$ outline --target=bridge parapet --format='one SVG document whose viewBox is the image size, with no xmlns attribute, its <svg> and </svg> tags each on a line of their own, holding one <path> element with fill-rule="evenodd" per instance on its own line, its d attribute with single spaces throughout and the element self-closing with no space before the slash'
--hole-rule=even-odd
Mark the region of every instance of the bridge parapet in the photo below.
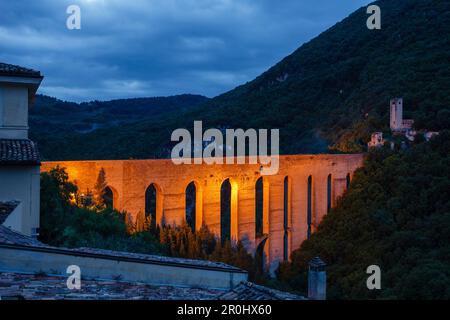
<svg viewBox="0 0 450 320">
<path fill-rule="evenodd" d="M 70 180 L 76 183 L 81 193 L 93 190 L 100 170 L 104 168 L 106 175 L 106 182 L 114 194 L 114 207 L 120 211 L 127 211 L 135 221 L 137 215 L 150 211 L 151 201 L 145 201 L 149 186 L 154 185 L 156 201 L 153 205 L 157 223 L 180 224 L 186 219 L 186 188 L 191 182 L 195 183 L 196 195 L 195 200 L 195 225 L 197 229 L 204 223 L 220 237 L 221 231 L 221 192 L 224 181 L 229 179 L 231 188 L 230 207 L 229 212 L 230 228 L 229 232 L 232 239 L 242 240 L 250 252 L 257 250 L 257 219 L 262 219 L 262 233 L 268 235 L 264 250 L 267 263 L 273 270 L 278 262 L 289 256 L 291 251 L 297 248 L 308 236 L 308 230 L 314 231 L 330 207 L 334 206 L 337 198 L 344 193 L 355 170 L 363 165 L 363 154 L 340 155 L 322 154 L 320 155 L 296 155 L 280 156 L 280 168 L 277 175 L 261 177 L 259 164 L 236 164 L 210 165 L 204 164 L 176 165 L 170 160 L 113 160 L 42 162 L 41 171 L 45 172 L 57 166 L 66 168 Z M 257 203 L 256 182 L 263 177 L 263 188 L 260 208 Z M 260 215 L 255 214 L 259 210 L 263 210 Z"/>
</svg>

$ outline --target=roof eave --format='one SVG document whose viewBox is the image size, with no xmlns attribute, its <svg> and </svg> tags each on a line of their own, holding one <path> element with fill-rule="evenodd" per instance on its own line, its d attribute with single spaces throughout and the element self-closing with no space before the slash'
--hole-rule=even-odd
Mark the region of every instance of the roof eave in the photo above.
<svg viewBox="0 0 450 320">
<path fill-rule="evenodd" d="M 0 75 L 0 84 L 19 85 L 21 85 L 27 87 L 28 89 L 29 107 L 33 104 L 35 96 L 36 93 L 44 77 L 35 75 L 31 76 L 26 76 L 22 75 L 18 76 L 8 75 Z"/>
<path fill-rule="evenodd" d="M 39 161 L 23 161 L 17 160 L 19 161 L 0 161 L 0 166 L 41 166 L 41 162 Z"/>
</svg>

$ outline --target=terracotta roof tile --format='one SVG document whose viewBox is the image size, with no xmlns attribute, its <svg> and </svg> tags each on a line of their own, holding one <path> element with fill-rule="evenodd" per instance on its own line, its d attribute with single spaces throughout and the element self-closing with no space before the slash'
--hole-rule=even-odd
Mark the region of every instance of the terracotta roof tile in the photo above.
<svg viewBox="0 0 450 320">
<path fill-rule="evenodd" d="M 37 146 L 37 144 L 30 140 L 26 139 L 0 139 L 0 165 L 40 165 L 40 158 Z"/>
<path fill-rule="evenodd" d="M 7 272 L 0 272 L 0 299 L 37 300 L 140 300 L 214 300 L 224 291 L 214 289 L 168 286 L 158 286 L 141 283 L 137 283 L 111 280 L 101 280 L 83 279 L 81 289 L 79 290 L 68 290 L 66 282 L 68 277 L 49 275 L 37 273 L 33 275 Z"/>
<path fill-rule="evenodd" d="M 37 300 L 47 299 L 60 300 L 68 300 L 72 299 L 81 300 L 199 300 L 224 300 L 224 296 L 227 300 L 305 300 L 305 298 L 287 293 L 271 289 L 250 283 L 243 283 L 231 291 L 224 292 L 220 290 L 203 288 L 168 286 L 161 285 L 157 286 L 136 282 L 130 282 L 111 280 L 106 280 L 84 279 L 80 290 L 73 291 L 68 289 L 66 283 L 67 277 L 37 273 L 33 275 L 7 272 L 0 272 L 0 298 L 5 299 L 11 298 L 14 299 Z M 236 292 L 242 292 L 237 295 Z"/>
<path fill-rule="evenodd" d="M 305 300 L 304 297 L 289 293 L 254 284 L 250 282 L 243 282 L 232 290 L 227 292 L 223 294 L 218 298 L 221 300 Z"/>
<path fill-rule="evenodd" d="M 0 243 L 12 245 L 38 246 L 44 246 L 43 244 L 31 237 L 26 236 L 12 230 L 4 226 L 0 225 Z"/>
<path fill-rule="evenodd" d="M 32 69 L 26 68 L 20 66 L 3 63 L 0 62 L 0 75 L 7 76 L 18 76 L 25 77 L 40 78 L 42 77 L 40 72 Z"/>
</svg>

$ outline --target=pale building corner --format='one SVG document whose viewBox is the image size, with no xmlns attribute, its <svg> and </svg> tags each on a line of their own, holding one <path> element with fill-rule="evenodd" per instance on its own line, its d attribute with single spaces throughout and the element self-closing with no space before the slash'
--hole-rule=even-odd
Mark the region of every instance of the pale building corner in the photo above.
<svg viewBox="0 0 450 320">
<path fill-rule="evenodd" d="M 41 72 L 10 64 L 0 63 L 0 224 L 28 236 L 37 236 L 39 232 L 40 160 L 37 144 L 28 139 L 28 110 L 34 100 L 36 92 L 43 78 Z"/>
</svg>

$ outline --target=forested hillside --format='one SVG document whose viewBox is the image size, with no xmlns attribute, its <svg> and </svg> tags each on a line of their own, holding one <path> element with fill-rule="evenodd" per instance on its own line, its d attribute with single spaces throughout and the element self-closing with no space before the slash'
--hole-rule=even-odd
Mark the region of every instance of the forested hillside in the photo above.
<svg viewBox="0 0 450 320">
<path fill-rule="evenodd" d="M 390 97 L 403 96 L 405 116 L 415 119 L 418 128 L 441 129 L 450 127 L 450 67 L 450 39 L 444 35 L 450 33 L 450 2 L 430 0 L 398 0 L 394 1 L 378 1 L 382 14 L 382 30 L 368 30 L 366 26 L 366 8 L 362 8 L 303 46 L 255 80 L 212 100 L 207 104 L 212 111 L 205 116 L 213 126 L 224 125 L 235 127 L 280 127 L 281 147 L 284 153 L 326 151 L 327 146 L 345 152 L 362 151 L 373 130 L 387 130 L 389 121 L 388 114 Z"/>
<path fill-rule="evenodd" d="M 30 111 L 30 121 L 33 128 L 38 132 L 54 132 L 58 130 L 69 132 L 87 133 L 99 128 L 129 123 L 151 118 L 166 113 L 184 112 L 205 102 L 209 99 L 198 95 L 187 95 L 182 95 L 166 97 L 122 99 L 107 101 L 93 101 L 85 103 L 77 103 L 62 101 L 58 99 L 42 95 L 37 95 L 33 108 Z"/>
<path fill-rule="evenodd" d="M 280 145 L 282 153 L 326 152 L 330 149 L 339 152 L 357 152 L 363 150 L 371 132 L 375 130 L 387 130 L 389 99 L 396 96 L 404 97 L 405 117 L 414 118 L 417 127 L 438 130 L 450 127 L 450 67 L 450 39 L 446 35 L 450 34 L 450 2 L 434 0 L 405 0 L 387 1 L 376 1 L 382 11 L 382 30 L 368 30 L 366 26 L 366 8 L 362 8 L 306 44 L 254 80 L 204 103 L 194 104 L 192 108 L 170 110 L 135 122 L 82 133 L 83 125 L 75 131 L 71 125 L 71 112 L 60 124 L 59 135 L 43 134 L 47 129 L 41 118 L 32 122 L 32 134 L 39 143 L 45 159 L 81 159 L 94 158 L 103 159 L 168 157 L 171 146 L 170 135 L 174 128 L 192 128 L 194 120 L 204 120 L 204 127 L 235 128 L 280 128 Z M 126 107 L 116 118 L 128 117 Z"/>
<path fill-rule="evenodd" d="M 428 143 L 420 143 L 400 152 L 394 152 L 388 149 L 375 150 L 369 153 L 364 167 L 356 172 L 348 192 L 333 210 L 324 218 L 317 231 L 292 254 L 292 263 L 281 265 L 278 278 L 291 289 L 305 292 L 307 285 L 307 262 L 315 256 L 320 256 L 327 264 L 327 294 L 329 299 L 450 299 L 450 131 L 446 130 Z M 367 290 L 366 281 L 369 276 L 365 271 L 369 265 L 379 265 L 381 272 L 381 290 Z"/>
<path fill-rule="evenodd" d="M 42 95 L 37 95 L 33 106 L 30 111 L 30 117 L 31 137 L 39 142 L 41 153 L 44 160 L 57 159 L 88 159 L 105 157 L 120 158 L 122 154 L 127 154 L 132 150 L 137 150 L 140 146 L 133 147 L 133 139 L 128 140 L 127 131 L 134 131 L 140 125 L 136 124 L 145 121 L 154 121 L 158 118 L 165 115 L 171 116 L 187 112 L 208 100 L 205 96 L 185 94 L 181 95 L 165 97 L 122 99 L 107 101 L 93 101 L 85 103 L 73 103 Z M 111 145 L 105 139 L 101 132 L 117 135 L 125 142 L 121 145 Z M 145 139 L 151 138 L 151 133 L 147 133 Z M 93 144 L 85 143 L 92 140 Z M 144 136 L 139 137 L 144 140 Z"/>
</svg>

